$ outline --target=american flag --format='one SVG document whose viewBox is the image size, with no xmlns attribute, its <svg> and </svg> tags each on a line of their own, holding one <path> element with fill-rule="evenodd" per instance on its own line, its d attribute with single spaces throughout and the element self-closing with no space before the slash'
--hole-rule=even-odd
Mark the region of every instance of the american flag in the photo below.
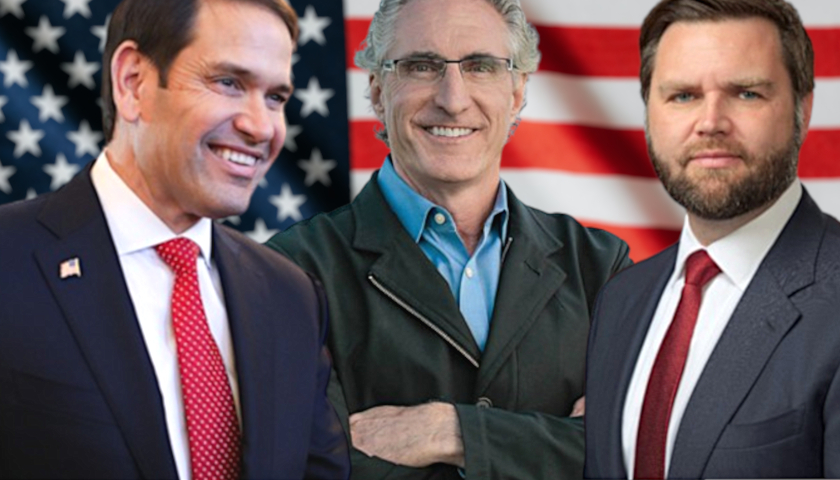
<svg viewBox="0 0 840 480">
<path fill-rule="evenodd" d="M 639 93 L 637 39 L 641 22 L 656 0 L 521 0 L 528 19 L 538 27 L 543 58 L 538 72 L 530 77 L 522 122 L 503 153 L 503 177 L 523 201 L 546 211 L 569 213 L 585 224 L 608 229 L 629 242 L 632 256 L 637 261 L 652 255 L 677 239 L 684 212 L 665 193 L 649 164 L 643 135 L 644 109 Z M 108 16 L 118 0 L 0 0 L 0 203 L 21 199 L 58 188 L 98 153 L 102 145 L 100 113 L 97 103 L 101 73 L 101 48 Z M 342 205 L 357 193 L 389 152 L 372 134 L 377 124 L 366 96 L 367 74 L 353 66 L 352 57 L 362 41 L 379 0 L 291 0 L 301 19 L 301 35 L 293 69 L 296 92 L 287 109 L 289 132 L 284 151 L 255 195 L 247 213 L 224 221 L 261 241 L 296 221 Z M 794 0 L 815 46 L 817 83 L 812 125 L 801 155 L 800 176 L 823 210 L 840 217 L 840 3 L 836 0 Z"/>
</svg>

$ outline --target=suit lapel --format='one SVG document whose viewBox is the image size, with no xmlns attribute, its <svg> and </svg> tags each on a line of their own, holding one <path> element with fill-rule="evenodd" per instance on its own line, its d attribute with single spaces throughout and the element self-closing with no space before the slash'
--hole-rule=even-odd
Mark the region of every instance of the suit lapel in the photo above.
<svg viewBox="0 0 840 480">
<path fill-rule="evenodd" d="M 276 401 L 274 385 L 278 385 L 275 379 L 277 350 L 281 348 L 282 336 L 275 338 L 274 331 L 266 322 L 274 315 L 279 315 L 283 312 L 265 312 L 260 310 L 271 293 L 261 273 L 264 266 L 249 265 L 246 257 L 239 254 L 241 248 L 231 236 L 220 227 L 214 224 L 213 245 L 213 255 L 223 288 L 226 309 L 234 348 L 242 421 L 244 474 L 251 472 L 269 472 L 274 459 L 277 406 L 284 403 Z"/>
<path fill-rule="evenodd" d="M 805 191 L 797 209 L 773 247 L 765 258 L 738 305 L 703 371 L 688 404 L 675 441 L 669 476 L 676 478 L 700 478 L 716 442 L 759 376 L 778 344 L 801 316 L 789 297 L 814 282 L 815 261 L 825 227 L 821 213 Z"/>
<path fill-rule="evenodd" d="M 374 176 L 352 205 L 358 227 L 354 239 L 354 248 L 378 254 L 378 258 L 371 264 L 367 281 L 397 297 L 391 300 L 404 302 L 406 306 L 432 323 L 434 329 L 441 330 L 437 334 L 448 337 L 476 363 L 481 357 L 481 353 L 452 295 L 449 286 L 415 242 L 409 236 L 396 216 L 390 209 L 380 191 Z"/>
<path fill-rule="evenodd" d="M 510 213 L 509 232 L 510 243 L 502 264 L 489 337 L 484 353 L 477 383 L 476 390 L 480 394 L 485 391 L 542 312 L 548 302 L 562 286 L 567 274 L 551 257 L 562 251 L 563 243 L 543 230 L 531 212 L 508 190 L 508 204 Z"/>
<path fill-rule="evenodd" d="M 173 478 L 177 475 L 166 428 L 162 401 L 152 364 L 148 355 L 105 219 L 91 183 L 88 168 L 48 200 L 38 220 L 59 238 L 54 244 L 35 253 L 41 271 L 61 308 L 72 332 L 140 470 L 149 478 Z M 82 277 L 60 278 L 60 263 L 72 258 L 79 258 Z"/>
<path fill-rule="evenodd" d="M 603 457 L 618 461 L 609 471 L 621 471 L 623 476 L 627 476 L 623 460 L 622 436 L 624 407 L 629 387 L 643 343 L 665 287 L 673 272 L 678 247 L 674 245 L 643 263 L 631 268 L 633 277 L 638 283 L 637 289 L 644 294 L 625 297 L 622 307 L 624 316 L 614 337 L 618 339 L 629 339 L 624 342 L 613 342 L 610 357 L 614 360 L 606 363 L 608 370 L 604 373 L 606 378 L 614 378 L 618 379 L 614 395 L 610 401 L 612 407 L 609 409 L 610 419 L 608 423 L 611 429 L 607 436 L 610 454 Z"/>
</svg>

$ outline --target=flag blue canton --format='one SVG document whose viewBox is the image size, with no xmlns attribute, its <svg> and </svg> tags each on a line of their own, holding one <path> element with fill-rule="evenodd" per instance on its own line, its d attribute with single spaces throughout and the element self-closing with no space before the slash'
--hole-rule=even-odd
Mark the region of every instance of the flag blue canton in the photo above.
<svg viewBox="0 0 840 480">
<path fill-rule="evenodd" d="M 104 145 L 99 101 L 105 32 L 110 15 L 119 0 L 0 0 L 0 204 L 31 197 L 58 189 L 95 157 Z M 240 216 L 228 218 L 223 221 L 261 242 L 299 220 L 346 204 L 350 199 L 347 93 L 342 0 L 292 0 L 291 4 L 300 16 L 301 33 L 293 67 L 295 92 L 286 108 L 288 131 L 284 149 L 254 195 L 249 209 Z"/>
</svg>

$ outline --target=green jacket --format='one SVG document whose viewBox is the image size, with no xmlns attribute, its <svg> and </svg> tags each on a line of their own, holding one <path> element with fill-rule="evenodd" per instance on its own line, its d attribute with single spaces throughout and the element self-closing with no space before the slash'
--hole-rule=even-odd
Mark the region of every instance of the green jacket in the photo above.
<svg viewBox="0 0 840 480">
<path fill-rule="evenodd" d="M 509 191 L 509 229 L 488 341 L 483 354 L 478 348 L 445 280 L 406 231 L 381 194 L 375 176 L 350 205 L 299 223 L 267 242 L 323 281 L 327 293 L 331 317 L 329 341 L 335 371 L 329 395 L 346 428 L 349 414 L 380 405 L 410 406 L 434 400 L 456 404 L 465 448 L 465 474 L 468 479 L 538 479 L 581 478 L 584 447 L 582 420 L 567 418 L 575 401 L 584 394 L 585 354 L 590 314 L 598 289 L 616 272 L 630 264 L 627 244 L 607 232 L 584 228 L 567 215 L 544 213 L 521 204 Z M 461 479 L 457 469 L 446 464 L 417 469 L 398 466 L 353 450 L 351 456 L 354 479 Z"/>
</svg>

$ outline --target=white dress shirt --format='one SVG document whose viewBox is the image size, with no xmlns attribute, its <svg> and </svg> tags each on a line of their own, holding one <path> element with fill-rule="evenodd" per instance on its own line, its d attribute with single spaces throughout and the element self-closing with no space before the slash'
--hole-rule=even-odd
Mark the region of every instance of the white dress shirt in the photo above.
<svg viewBox="0 0 840 480">
<path fill-rule="evenodd" d="M 236 407 L 239 412 L 238 387 L 231 338 L 219 273 L 212 261 L 212 221 L 205 218 L 179 236 L 173 233 L 164 222 L 153 213 L 113 170 L 104 151 L 96 160 L 91 172 L 91 179 L 102 206 L 108 227 L 113 241 L 149 356 L 153 365 L 164 406 L 166 423 L 173 455 L 180 479 L 191 480 L 187 430 L 178 367 L 175 338 L 171 318 L 171 298 L 175 275 L 154 250 L 154 246 L 180 236 L 193 240 L 200 248 L 197 268 L 201 296 L 210 330 L 219 348 L 231 386 Z M 134 379 L 125 379 L 127 384 Z"/>
<path fill-rule="evenodd" d="M 674 402 L 667 435 L 665 477 L 667 478 L 673 448 L 680 423 L 692 393 L 711 354 L 741 298 L 766 255 L 794 212 L 802 195 L 802 188 L 798 178 L 767 211 L 730 234 L 704 248 L 722 271 L 706 285 L 683 373 Z M 663 291 L 636 363 L 624 405 L 622 427 L 622 446 L 628 477 L 633 479 L 638 428 L 642 406 L 653 364 L 661 344 L 674 316 L 684 284 L 684 267 L 686 259 L 694 252 L 703 248 L 692 231 L 686 217 L 679 244 L 674 271 Z"/>
</svg>

